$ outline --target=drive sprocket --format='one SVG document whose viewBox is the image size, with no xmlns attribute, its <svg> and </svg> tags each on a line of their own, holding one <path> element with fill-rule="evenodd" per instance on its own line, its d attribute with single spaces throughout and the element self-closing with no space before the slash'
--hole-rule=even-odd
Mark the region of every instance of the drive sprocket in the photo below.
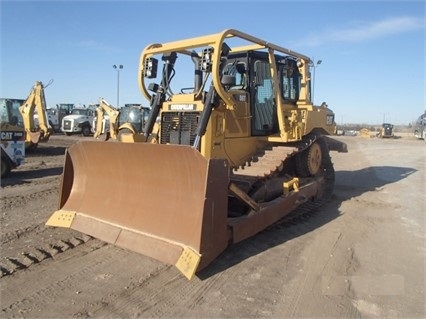
<svg viewBox="0 0 426 319">
<path fill-rule="evenodd" d="M 298 176 L 304 177 L 308 177 L 317 175 L 320 170 L 323 158 L 323 151 L 321 146 L 317 140 L 316 142 L 311 145 L 305 150 L 300 153 L 296 155 L 296 167 Z"/>
</svg>

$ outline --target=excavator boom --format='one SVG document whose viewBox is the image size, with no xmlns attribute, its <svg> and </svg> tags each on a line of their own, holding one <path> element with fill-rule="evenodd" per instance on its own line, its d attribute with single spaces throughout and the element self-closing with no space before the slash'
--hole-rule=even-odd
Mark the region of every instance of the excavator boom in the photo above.
<svg viewBox="0 0 426 319">
<path fill-rule="evenodd" d="M 108 140 L 110 136 L 114 139 L 117 139 L 118 130 L 118 126 L 117 122 L 118 120 L 119 112 L 116 108 L 111 105 L 104 99 L 100 97 L 100 103 L 96 110 L 96 123 L 94 135 L 95 138 L 99 138 L 104 135 L 104 140 Z M 108 115 L 109 128 L 107 128 L 105 114 Z"/>
<path fill-rule="evenodd" d="M 26 100 L 19 109 L 22 116 L 26 133 L 26 142 L 30 145 L 36 146 L 40 142 L 47 142 L 53 130 L 48 121 L 46 110 L 47 109 L 44 91 L 44 86 L 42 82 L 36 81 L 30 92 L 30 93 Z M 37 113 L 38 119 L 38 125 L 35 124 L 34 117 L 35 113 Z"/>
</svg>

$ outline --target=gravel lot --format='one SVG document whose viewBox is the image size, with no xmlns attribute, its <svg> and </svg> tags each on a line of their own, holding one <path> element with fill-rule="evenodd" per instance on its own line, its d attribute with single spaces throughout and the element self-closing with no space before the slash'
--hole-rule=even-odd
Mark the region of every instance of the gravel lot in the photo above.
<svg viewBox="0 0 426 319">
<path fill-rule="evenodd" d="M 141 255 L 112 246 L 83 234 L 67 229 L 45 227 L 44 223 L 57 208 L 61 173 L 66 148 L 82 137 L 53 136 L 50 141 L 27 155 L 26 163 L 13 172 L 11 177 L 1 180 L 1 258 L 0 263 L 1 318 L 162 317 L 278 318 L 289 317 L 326 317 L 330 318 L 353 317 L 425 318 L 425 143 L 408 134 L 392 139 L 366 138 L 345 136 L 335 137 L 348 144 L 349 154 L 332 153 L 336 174 L 336 187 L 332 200 L 321 209 L 271 228 L 241 243 L 231 247 L 190 282 L 173 267 Z"/>
</svg>

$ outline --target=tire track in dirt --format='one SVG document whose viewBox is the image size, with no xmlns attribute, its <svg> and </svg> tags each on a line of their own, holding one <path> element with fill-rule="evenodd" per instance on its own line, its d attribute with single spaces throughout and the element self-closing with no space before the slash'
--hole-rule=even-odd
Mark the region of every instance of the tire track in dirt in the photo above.
<svg viewBox="0 0 426 319">
<path fill-rule="evenodd" d="M 352 250 L 342 251 L 340 248 L 339 255 L 336 254 L 336 249 L 341 246 L 345 236 L 340 232 L 335 232 L 334 237 L 330 236 L 319 242 L 312 242 L 303 250 L 300 268 L 303 272 L 301 279 L 299 278 L 297 282 L 291 281 L 289 286 L 293 292 L 286 303 L 286 308 L 280 310 L 281 314 L 286 317 L 303 317 L 307 315 L 306 310 L 310 311 L 325 305 L 339 309 L 338 312 L 347 313 L 351 313 L 355 310 L 352 305 L 346 301 L 354 297 L 355 293 L 352 289 L 350 281 L 344 281 L 340 280 L 341 276 L 349 276 L 355 272 L 359 265 L 357 259 Z M 320 312 L 327 311 L 324 307 Z M 342 260 L 346 261 L 342 264 L 339 264 Z M 334 276 L 335 272 L 340 276 Z"/>
<path fill-rule="evenodd" d="M 69 237 L 69 233 L 67 239 L 60 239 L 54 238 L 55 242 L 52 244 L 45 244 L 32 247 L 28 247 L 25 251 L 13 256 L 2 256 L 0 263 L 0 278 L 13 274 L 20 270 L 28 269 L 31 265 L 37 264 L 47 259 L 52 258 L 58 254 L 88 242 L 92 237 L 85 235 Z"/>
<path fill-rule="evenodd" d="M 13 299 L 17 294 L 15 290 L 5 294 L 2 303 L 8 305 L 2 309 L 2 314 L 8 317 L 23 314 L 19 311 L 25 310 L 27 316 L 57 317 L 59 313 L 61 317 L 87 317 L 98 316 L 97 310 L 104 313 L 110 303 L 114 305 L 118 297 L 123 296 L 124 303 L 128 303 L 129 292 L 136 291 L 146 298 L 146 292 L 141 291 L 141 287 L 152 287 L 152 278 L 161 278 L 161 285 L 168 282 L 173 282 L 175 278 L 179 278 L 180 274 L 173 268 L 160 263 L 152 259 L 109 245 L 97 240 L 93 240 L 87 244 L 68 251 L 43 265 L 33 267 L 26 272 L 21 272 L 16 278 L 2 278 L 2 285 L 6 292 L 14 286 L 26 281 L 26 277 L 33 278 L 37 276 L 37 280 L 31 283 L 30 290 L 23 292 L 18 300 Z M 66 269 L 67 273 L 63 273 L 62 269 Z M 117 317 L 117 311 L 113 317 Z M 117 307 L 113 306 L 113 310 Z"/>
<path fill-rule="evenodd" d="M 24 235 L 35 231 L 40 228 L 40 225 L 32 225 L 34 226 L 23 227 L 0 235 L 0 242 L 2 246 L 7 244 L 12 241 L 18 239 Z"/>
<path fill-rule="evenodd" d="M 28 268 L 67 250 L 87 242 L 91 237 L 73 231 L 46 227 L 44 224 L 50 214 L 54 211 L 57 204 L 58 196 L 59 180 L 55 177 L 46 177 L 28 181 L 24 172 L 20 172 L 24 183 L 12 184 L 2 188 L 1 197 L 1 209 L 2 213 L 0 219 L 2 226 L 0 230 L 1 257 L 0 262 L 0 278 Z"/>
<path fill-rule="evenodd" d="M 356 253 L 356 247 L 352 245 L 353 237 L 364 237 L 376 230 L 376 225 L 368 218 L 358 220 L 350 214 L 346 216 L 346 223 L 351 225 L 350 231 L 345 224 L 337 227 L 332 232 L 330 229 L 322 231 L 320 225 L 326 222 L 317 222 L 323 217 L 322 212 L 307 214 L 312 219 L 305 222 L 298 220 L 298 224 L 302 233 L 306 233 L 303 249 L 300 253 L 298 259 L 292 262 L 298 265 L 295 269 L 299 272 L 297 281 L 290 280 L 287 287 L 292 293 L 285 296 L 280 304 L 287 306 L 276 308 L 277 314 L 284 317 L 305 317 L 312 313 L 312 309 L 318 309 L 318 313 L 337 313 L 343 317 L 359 317 L 360 314 L 350 301 L 357 296 L 349 278 L 359 272 L 360 262 Z M 341 200 L 337 194 L 334 199 L 323 211 L 334 211 L 339 214 L 346 209 L 340 204 Z M 321 236 L 321 232 L 327 232 L 328 236 Z M 338 225 L 342 222 L 340 219 L 333 224 Z M 354 201 L 359 199 L 350 199 Z"/>
<path fill-rule="evenodd" d="M 170 317 L 179 316 L 180 309 L 184 309 L 183 314 L 188 308 L 195 307 L 214 286 L 220 285 L 221 273 L 205 281 L 197 279 L 188 280 L 172 266 L 159 263 L 159 265 L 154 270 L 135 280 L 123 290 L 109 296 L 103 299 L 104 304 L 100 305 L 99 309 L 88 310 L 84 310 L 83 313 L 91 317 L 113 318 L 122 317 Z"/>
<path fill-rule="evenodd" d="M 31 312 L 37 307 L 41 309 L 55 308 L 52 303 L 57 303 L 64 291 L 68 293 L 78 293 L 79 277 L 86 276 L 94 271 L 101 269 L 108 263 L 108 258 L 91 259 L 94 262 L 87 264 L 81 264 L 80 257 L 86 254 L 103 248 L 106 244 L 99 241 L 95 241 L 90 247 L 86 246 L 83 251 L 76 251 L 68 255 L 68 261 L 75 266 L 69 274 L 60 271 L 60 265 L 52 266 L 50 270 L 42 268 L 39 276 L 32 276 L 32 286 L 24 285 L 25 289 L 20 295 L 23 297 L 17 300 L 12 300 L 16 295 L 16 291 L 21 289 L 19 282 L 26 282 L 26 276 L 21 277 L 20 280 L 14 277 L 14 281 L 5 279 L 2 280 L 2 305 L 8 304 L 0 311 L 4 317 L 22 316 L 24 313 L 31 316 L 38 315 Z M 62 312 L 58 311 L 55 316 Z"/>
<path fill-rule="evenodd" d="M 50 181 L 47 183 L 40 184 L 35 187 L 34 185 L 30 186 L 32 191 L 28 193 L 24 193 L 19 195 L 9 195 L 8 189 L 2 189 L 1 205 L 0 207 L 3 212 L 22 206 L 29 205 L 35 200 L 40 200 L 53 194 L 57 197 L 58 193 L 58 184 L 56 178 L 54 181 Z M 34 189 L 38 189 L 35 192 Z M 54 185 L 50 185 L 54 183 Z M 12 187 L 18 187 L 14 186 Z"/>
</svg>

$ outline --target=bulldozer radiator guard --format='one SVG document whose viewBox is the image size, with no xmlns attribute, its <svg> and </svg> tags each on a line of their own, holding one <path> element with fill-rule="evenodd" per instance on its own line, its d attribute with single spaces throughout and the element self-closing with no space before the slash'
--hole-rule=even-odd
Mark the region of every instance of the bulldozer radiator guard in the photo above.
<svg viewBox="0 0 426 319">
<path fill-rule="evenodd" d="M 46 225 L 68 227 L 126 249 L 140 253 L 170 264 L 174 264 L 190 279 L 196 271 L 207 265 L 227 247 L 229 238 L 227 223 L 227 202 L 229 178 L 227 161 L 218 159 L 206 159 L 196 150 L 188 146 L 178 145 L 165 145 L 142 143 L 115 143 L 88 141 L 79 141 L 67 150 L 62 180 L 59 208 L 51 217 Z"/>
</svg>

